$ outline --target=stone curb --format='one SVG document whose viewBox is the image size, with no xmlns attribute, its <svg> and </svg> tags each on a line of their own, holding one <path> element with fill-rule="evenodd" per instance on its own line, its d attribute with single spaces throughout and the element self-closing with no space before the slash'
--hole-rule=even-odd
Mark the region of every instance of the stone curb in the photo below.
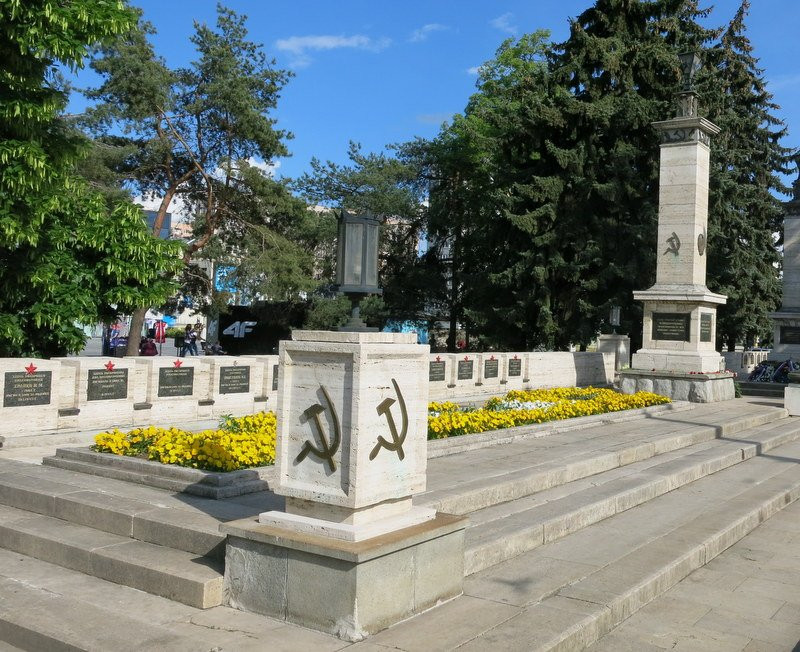
<svg viewBox="0 0 800 652">
<path fill-rule="evenodd" d="M 667 412 L 683 411 L 693 409 L 697 405 L 686 401 L 667 404 L 575 418 L 566 420 L 527 425 L 481 433 L 468 434 L 428 441 L 428 458 L 430 459 L 526 439 L 537 438 L 592 426 L 609 424 L 650 417 Z"/>
</svg>

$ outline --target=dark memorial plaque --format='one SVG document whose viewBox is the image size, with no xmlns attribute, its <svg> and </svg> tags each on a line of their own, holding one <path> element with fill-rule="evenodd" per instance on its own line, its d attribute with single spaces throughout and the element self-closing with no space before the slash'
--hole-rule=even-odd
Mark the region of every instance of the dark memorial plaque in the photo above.
<svg viewBox="0 0 800 652">
<path fill-rule="evenodd" d="M 712 331 L 713 315 L 709 313 L 702 313 L 700 317 L 700 342 L 712 342 Z"/>
<path fill-rule="evenodd" d="M 445 380 L 445 369 L 446 363 L 443 361 L 431 361 L 429 364 L 429 382 L 437 382 Z"/>
<path fill-rule="evenodd" d="M 190 367 L 186 368 L 162 367 L 159 371 L 158 397 L 192 396 L 193 391 L 194 369 Z"/>
<path fill-rule="evenodd" d="M 250 392 L 250 366 L 220 366 L 219 389 L 219 394 L 244 393 Z"/>
<path fill-rule="evenodd" d="M 272 388 L 273 392 L 278 390 L 278 364 L 274 365 L 273 366 Z"/>
<path fill-rule="evenodd" d="M 473 375 L 473 360 L 462 360 L 458 362 L 457 373 L 457 378 L 460 380 L 468 380 L 472 379 Z"/>
<path fill-rule="evenodd" d="M 780 344 L 800 344 L 800 327 L 788 326 L 780 326 Z"/>
<path fill-rule="evenodd" d="M 499 373 L 499 360 L 485 360 L 484 367 L 484 378 L 497 378 Z"/>
<path fill-rule="evenodd" d="M 508 377 L 517 376 L 521 376 L 521 369 L 522 359 L 510 359 L 508 362 Z"/>
<path fill-rule="evenodd" d="M 88 370 L 87 401 L 127 399 L 128 391 L 128 369 L 114 369 L 110 370 L 103 369 L 99 370 Z"/>
<path fill-rule="evenodd" d="M 680 341 L 690 341 L 690 314 L 686 313 L 653 313 L 652 318 L 652 339 L 657 340 Z"/>
<path fill-rule="evenodd" d="M 5 372 L 5 377 L 3 401 L 3 407 L 18 407 L 51 404 L 52 371 L 38 371 L 34 373 L 20 372 Z"/>
</svg>

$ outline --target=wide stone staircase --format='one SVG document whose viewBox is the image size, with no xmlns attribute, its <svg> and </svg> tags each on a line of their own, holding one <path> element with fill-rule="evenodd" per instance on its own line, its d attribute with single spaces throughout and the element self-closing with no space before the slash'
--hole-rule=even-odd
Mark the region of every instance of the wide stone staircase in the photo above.
<svg viewBox="0 0 800 652">
<path fill-rule="evenodd" d="M 451 453 L 438 441 L 428 467 L 428 490 L 414 501 L 451 513 L 469 515 L 465 555 L 465 595 L 515 606 L 516 614 L 469 642 L 445 637 L 446 648 L 432 642 L 424 649 L 581 649 L 593 643 L 628 616 L 728 547 L 800 495 L 800 419 L 790 418 L 778 401 L 741 400 L 656 411 L 636 419 L 592 418 L 584 428 L 573 422 L 559 428 L 519 430 L 501 445 L 491 445 L 488 436 L 475 437 L 478 445 L 453 440 Z M 14 552 L 28 565 L 45 562 L 96 578 L 182 603 L 195 614 L 222 603 L 223 539 L 218 531 L 219 522 L 250 517 L 267 509 L 280 508 L 281 500 L 268 491 L 224 500 L 211 500 L 68 470 L 0 459 L 0 547 Z M 48 640 L 48 649 L 99 649 L 89 634 L 60 623 L 57 608 L 44 622 L 14 600 L 32 600 L 31 588 L 20 589 L 10 597 L 0 593 L 0 638 L 25 649 L 37 649 L 30 641 Z M 22 571 L 19 562 L 0 565 L 0 586 Z M 60 596 L 42 573 L 36 576 L 36 588 Z M 66 621 L 82 595 L 64 595 Z M 121 634 L 113 649 L 141 649 Z M 112 609 L 107 605 L 84 605 L 84 613 Z M 182 649 L 177 639 L 160 649 Z M 142 632 L 156 625 L 142 621 Z"/>
</svg>

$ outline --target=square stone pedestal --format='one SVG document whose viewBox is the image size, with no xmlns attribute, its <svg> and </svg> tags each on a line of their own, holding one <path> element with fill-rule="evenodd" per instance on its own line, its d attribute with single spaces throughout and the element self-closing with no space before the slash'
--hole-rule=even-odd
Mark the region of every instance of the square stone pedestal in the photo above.
<svg viewBox="0 0 800 652">
<path fill-rule="evenodd" d="M 677 400 L 704 403 L 729 400 L 735 398 L 735 393 L 733 381 L 735 374 L 730 372 L 704 373 L 693 373 L 671 372 L 660 370 L 649 371 L 636 369 L 628 369 L 620 372 L 620 387 L 623 394 L 631 394 L 641 391 L 651 392 Z"/>
<path fill-rule="evenodd" d="M 232 607 L 273 617 L 332 634 L 348 641 L 358 641 L 393 624 L 462 594 L 464 568 L 463 541 L 466 518 L 438 513 L 435 519 L 360 542 L 347 542 L 314 535 L 294 532 L 245 519 L 221 525 L 220 530 L 228 535 L 225 565 L 224 592 L 226 604 Z"/>
</svg>

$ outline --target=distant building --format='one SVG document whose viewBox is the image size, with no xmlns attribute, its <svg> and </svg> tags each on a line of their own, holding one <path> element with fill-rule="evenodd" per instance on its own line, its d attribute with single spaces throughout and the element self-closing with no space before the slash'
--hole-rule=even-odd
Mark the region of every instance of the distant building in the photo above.
<svg viewBox="0 0 800 652">
<path fill-rule="evenodd" d="M 190 224 L 183 222 L 176 222 L 172 227 L 171 232 L 171 236 L 173 239 L 188 240 L 192 238 L 193 236 L 192 226 Z"/>
<path fill-rule="evenodd" d="M 172 213 L 167 212 L 160 231 L 160 233 L 156 235 L 162 239 L 169 239 L 172 230 L 171 223 Z M 157 211 L 153 210 L 144 210 L 147 221 L 148 227 L 152 230 L 154 226 L 157 215 Z"/>
</svg>

